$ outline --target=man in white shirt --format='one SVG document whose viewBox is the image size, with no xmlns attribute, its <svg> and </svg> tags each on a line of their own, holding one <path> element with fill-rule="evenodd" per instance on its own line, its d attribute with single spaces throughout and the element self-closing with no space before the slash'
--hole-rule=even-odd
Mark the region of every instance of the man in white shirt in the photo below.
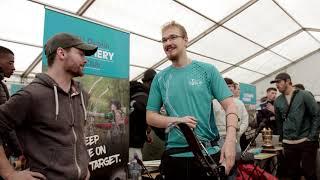
<svg viewBox="0 0 320 180">
<path fill-rule="evenodd" d="M 233 96 L 233 99 L 236 105 L 237 109 L 237 114 L 239 118 L 238 121 L 237 139 L 236 148 L 236 160 L 239 160 L 241 155 L 240 138 L 243 133 L 247 130 L 249 124 L 248 115 L 247 111 L 242 101 L 237 98 L 237 97 Z M 226 114 L 225 112 L 217 100 L 213 100 L 213 107 L 216 119 L 216 123 L 219 133 L 220 136 L 219 145 L 222 146 L 225 140 L 226 134 Z M 237 89 L 236 85 L 232 79 L 228 78 L 224 78 L 224 79 L 230 90 L 234 95 L 237 90 Z M 228 178 L 232 179 L 235 178 L 236 174 L 236 168 L 234 168 L 234 170 L 230 173 L 230 177 Z"/>
</svg>

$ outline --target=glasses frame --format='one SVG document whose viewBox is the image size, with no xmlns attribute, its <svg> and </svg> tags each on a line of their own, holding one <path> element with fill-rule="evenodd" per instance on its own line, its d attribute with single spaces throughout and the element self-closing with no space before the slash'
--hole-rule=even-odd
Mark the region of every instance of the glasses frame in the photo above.
<svg viewBox="0 0 320 180">
<path fill-rule="evenodd" d="M 161 41 L 163 43 L 165 43 L 169 41 L 173 41 L 177 39 L 178 38 L 185 38 L 183 37 L 185 36 L 181 35 L 172 34 L 167 37 L 163 37 Z"/>
</svg>

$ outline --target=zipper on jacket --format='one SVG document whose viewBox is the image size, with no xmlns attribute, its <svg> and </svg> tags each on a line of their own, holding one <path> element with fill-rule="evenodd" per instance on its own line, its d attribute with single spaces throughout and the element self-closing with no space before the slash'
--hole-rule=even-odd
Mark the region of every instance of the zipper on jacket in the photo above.
<svg viewBox="0 0 320 180">
<path fill-rule="evenodd" d="M 78 179 L 80 179 L 81 173 L 81 169 L 77 161 L 77 151 L 76 147 L 77 143 L 77 139 L 78 139 L 75 131 L 74 126 L 75 121 L 74 116 L 72 105 L 72 98 L 70 94 L 69 96 L 69 101 L 70 107 L 72 118 L 72 130 L 74 137 L 75 142 L 74 143 L 74 160 L 77 170 L 78 175 Z"/>
</svg>

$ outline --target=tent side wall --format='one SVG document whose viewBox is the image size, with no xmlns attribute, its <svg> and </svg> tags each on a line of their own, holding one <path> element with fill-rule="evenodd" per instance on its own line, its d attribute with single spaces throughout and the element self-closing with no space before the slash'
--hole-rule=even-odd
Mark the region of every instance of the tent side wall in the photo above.
<svg viewBox="0 0 320 180">
<path fill-rule="evenodd" d="M 270 81 L 274 79 L 276 75 L 280 72 L 287 72 L 291 76 L 293 84 L 295 84 L 300 83 L 304 85 L 306 89 L 310 91 L 314 94 L 317 101 L 320 101 L 320 67 L 320 52 L 318 52 L 286 68 L 263 79 L 262 80 L 255 83 L 257 90 L 257 98 L 258 100 L 265 95 L 265 92 L 268 87 L 275 87 L 275 84 L 270 84 Z"/>
</svg>

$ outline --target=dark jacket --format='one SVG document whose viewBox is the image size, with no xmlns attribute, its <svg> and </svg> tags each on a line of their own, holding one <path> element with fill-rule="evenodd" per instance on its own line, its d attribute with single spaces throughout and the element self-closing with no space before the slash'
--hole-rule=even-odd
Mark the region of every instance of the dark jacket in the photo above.
<svg viewBox="0 0 320 180">
<path fill-rule="evenodd" d="M 287 102 L 286 98 L 282 93 L 276 100 L 274 106 L 275 106 L 276 120 L 280 131 L 279 133 L 281 138 L 289 140 L 296 140 L 304 138 L 308 138 L 309 140 L 314 141 L 318 140 L 319 136 L 319 130 L 320 123 L 319 112 L 317 104 L 314 98 L 308 91 L 300 90 L 296 90 L 292 93 L 295 93 L 294 99 L 292 100 L 292 104 L 288 113 L 287 120 L 285 116 L 289 106 Z"/>
<path fill-rule="evenodd" d="M 15 128 L 27 161 L 27 165 L 31 171 L 39 172 L 43 174 L 50 180 L 69 180 L 84 179 L 87 173 L 89 158 L 85 144 L 83 128 L 85 121 L 85 104 L 87 104 L 87 96 L 85 95 L 77 82 L 72 81 L 72 90 L 69 94 L 63 91 L 52 78 L 45 74 L 38 74 L 34 81 L 11 97 L 11 99 L 4 105 L 0 106 L 0 131 L 9 131 Z"/>
<path fill-rule="evenodd" d="M 3 79 L 3 77 L 0 73 L 0 105 L 3 104 L 9 99 L 9 95 L 7 87 L 2 81 Z M 0 145 L 3 145 L 3 143 L 6 143 L 2 141 L 6 141 L 7 137 L 4 136 L 8 133 L 4 133 L 6 134 L 1 134 L 0 139 Z"/>
<path fill-rule="evenodd" d="M 141 83 L 136 81 L 132 81 L 131 83 L 130 81 L 130 109 L 129 128 L 130 126 L 129 132 L 130 136 L 129 141 L 129 147 L 138 148 L 142 148 L 144 143 L 147 139 L 146 132 L 147 127 L 146 118 L 146 108 L 148 97 L 148 89 Z"/>
<path fill-rule="evenodd" d="M 18 140 L 15 131 L 10 131 L 9 133 L 5 133 L 0 135 L 0 145 L 3 145 L 5 152 L 8 158 L 10 156 L 18 157 L 23 154 L 22 153 L 20 149 L 19 141 Z M 4 77 L 3 73 L 0 72 L 0 105 L 5 103 L 10 97 L 9 92 L 6 85 L 2 80 L 4 79 Z M 0 70 L 1 72 L 1 68 Z"/>
<path fill-rule="evenodd" d="M 261 109 L 257 110 L 256 117 L 258 126 L 263 120 L 265 122 L 266 126 L 266 127 L 271 128 L 272 132 L 274 135 L 278 135 L 279 130 L 277 128 L 277 124 L 275 118 L 275 114 L 267 109 L 267 105 L 268 103 L 272 105 L 274 105 L 274 101 L 264 101 L 264 102 L 260 104 L 260 108 Z"/>
</svg>

